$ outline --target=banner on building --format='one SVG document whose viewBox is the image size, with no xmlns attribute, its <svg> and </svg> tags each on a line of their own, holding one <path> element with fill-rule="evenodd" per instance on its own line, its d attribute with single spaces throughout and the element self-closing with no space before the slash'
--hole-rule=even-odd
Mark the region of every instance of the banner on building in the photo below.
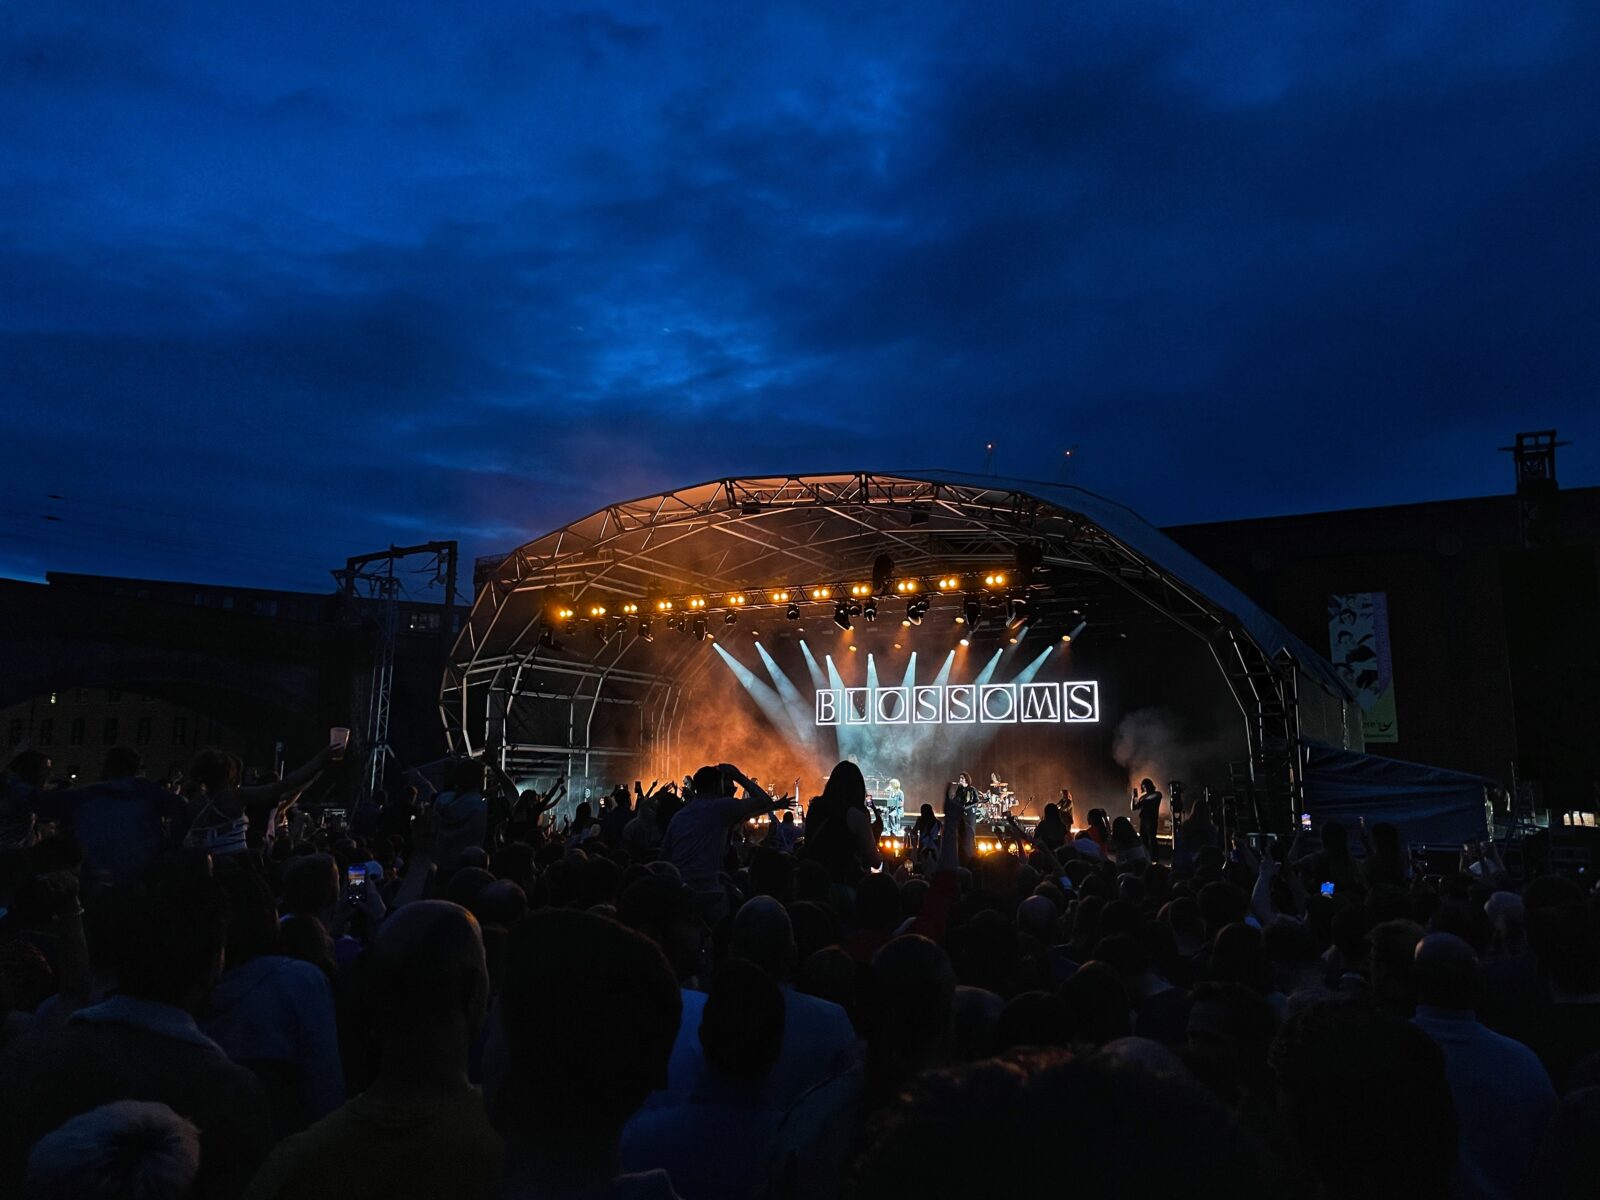
<svg viewBox="0 0 1600 1200">
<path fill-rule="evenodd" d="M 1328 608 L 1329 620 L 1330 659 L 1344 682 L 1354 691 L 1363 715 L 1363 733 L 1366 744 L 1399 742 L 1386 597 L 1382 591 L 1330 595 Z"/>
</svg>

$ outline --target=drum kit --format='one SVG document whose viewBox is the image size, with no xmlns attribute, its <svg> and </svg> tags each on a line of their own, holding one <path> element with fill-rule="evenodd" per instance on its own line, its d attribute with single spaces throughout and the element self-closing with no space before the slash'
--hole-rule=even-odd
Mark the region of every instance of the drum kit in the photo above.
<svg viewBox="0 0 1600 1200">
<path fill-rule="evenodd" d="M 968 819 L 975 824 L 985 821 L 995 825 L 1000 825 L 1019 803 L 1014 792 L 1007 783 L 992 774 L 990 784 L 986 790 L 968 789 L 968 795 L 964 805 Z"/>
<path fill-rule="evenodd" d="M 999 827 L 1020 803 L 1009 784 L 992 775 L 988 789 L 980 790 L 967 783 L 958 784 L 966 789 L 963 804 L 968 821 L 975 826 L 982 822 Z M 904 794 L 899 780 L 870 775 L 866 780 L 874 808 L 883 816 L 886 829 L 900 829 L 910 820 L 912 815 L 906 811 Z"/>
</svg>

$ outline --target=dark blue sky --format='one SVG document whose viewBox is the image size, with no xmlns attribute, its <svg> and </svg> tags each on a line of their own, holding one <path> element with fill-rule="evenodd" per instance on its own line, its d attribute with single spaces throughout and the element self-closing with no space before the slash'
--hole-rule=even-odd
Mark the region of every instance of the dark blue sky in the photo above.
<svg viewBox="0 0 1600 1200">
<path fill-rule="evenodd" d="M 0 15 L 0 575 L 63 569 L 316 587 L 344 556 L 396 541 L 461 536 L 472 553 L 506 547 L 609 501 L 723 474 L 861 467 L 981 467 L 988 439 L 1002 473 L 1056 479 L 1075 445 L 1074 479 L 1168 523 L 1508 491 L 1505 445 L 1516 429 L 1561 428 L 1564 484 L 1600 481 L 1600 5 L 1382 0 L 1296 4 L 868 4 L 198 3 L 11 1 Z"/>
</svg>

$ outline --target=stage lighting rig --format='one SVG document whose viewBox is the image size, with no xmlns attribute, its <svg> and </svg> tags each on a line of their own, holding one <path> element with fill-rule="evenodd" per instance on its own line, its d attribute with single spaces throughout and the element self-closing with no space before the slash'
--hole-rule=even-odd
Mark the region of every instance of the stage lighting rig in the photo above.
<svg viewBox="0 0 1600 1200">
<path fill-rule="evenodd" d="M 1015 555 L 1016 572 L 1021 579 L 1025 580 L 1042 566 L 1045 554 L 1043 546 L 1037 543 L 1020 543 L 1016 548 Z"/>
<path fill-rule="evenodd" d="M 732 626 L 738 621 L 738 614 L 733 611 L 729 611 L 725 614 L 724 621 L 725 626 Z"/>
<path fill-rule="evenodd" d="M 1064 636 L 1063 641 L 1068 642 L 1078 639 L 1082 635 L 1086 628 L 1087 624 L 1087 620 L 1080 620 L 1074 628 L 1069 633 Z"/>
<path fill-rule="evenodd" d="M 876 599 L 869 597 L 861 608 L 861 616 L 869 623 L 875 623 L 877 616 L 877 606 Z"/>
<path fill-rule="evenodd" d="M 982 601 L 977 595 L 968 595 L 964 602 L 963 611 L 964 623 L 971 629 L 976 629 L 982 619 Z"/>
<path fill-rule="evenodd" d="M 1029 601 L 1025 592 L 1012 592 L 1007 601 L 1007 622 L 1014 626 L 1020 624 L 1026 619 L 1029 609 Z"/>
<path fill-rule="evenodd" d="M 915 598 L 907 601 L 905 623 L 911 625 L 920 625 L 924 611 L 921 600 Z"/>
<path fill-rule="evenodd" d="M 701 616 L 696 616 L 693 621 L 692 630 L 695 641 L 702 642 L 706 640 L 707 632 L 707 624 L 705 618 Z"/>
<path fill-rule="evenodd" d="M 842 630 L 849 630 L 852 626 L 851 614 L 849 605 L 842 601 L 836 605 L 833 617 L 834 624 Z"/>
<path fill-rule="evenodd" d="M 638 636 L 646 642 L 654 642 L 654 637 L 651 631 L 651 620 L 647 617 L 640 617 L 638 625 Z"/>
<path fill-rule="evenodd" d="M 798 621 L 801 614 L 798 603 L 790 602 L 786 610 L 785 616 L 790 621 Z"/>
<path fill-rule="evenodd" d="M 880 594 L 888 592 L 894 566 L 892 557 L 887 554 L 880 554 L 875 559 L 873 565 L 873 576 L 870 594 Z"/>
</svg>

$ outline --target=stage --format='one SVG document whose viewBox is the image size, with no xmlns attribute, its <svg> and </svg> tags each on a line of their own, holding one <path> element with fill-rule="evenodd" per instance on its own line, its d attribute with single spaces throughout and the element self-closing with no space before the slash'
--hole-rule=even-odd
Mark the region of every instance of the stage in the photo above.
<svg viewBox="0 0 1600 1200">
<path fill-rule="evenodd" d="M 816 796 L 835 763 L 849 759 L 876 781 L 899 780 L 908 820 L 926 803 L 939 811 L 946 787 L 962 773 L 1008 783 L 1014 814 L 1035 820 L 1069 788 L 1078 825 L 1092 807 L 1129 816 L 1132 789 L 1147 775 L 1164 791 L 1172 778 L 1248 788 L 1263 820 L 1287 828 L 1299 810 L 1301 733 L 1314 733 L 1346 747 L 1360 736 L 1349 693 L 1330 666 L 1247 598 L 1126 508 L 1074 487 L 941 472 L 731 478 L 608 507 L 480 568 L 477 599 L 454 649 L 441 692 L 441 712 L 455 752 L 492 755 L 517 778 L 540 783 L 566 774 L 575 803 L 634 780 L 679 780 L 704 763 L 733 762 L 774 792 Z"/>
</svg>

